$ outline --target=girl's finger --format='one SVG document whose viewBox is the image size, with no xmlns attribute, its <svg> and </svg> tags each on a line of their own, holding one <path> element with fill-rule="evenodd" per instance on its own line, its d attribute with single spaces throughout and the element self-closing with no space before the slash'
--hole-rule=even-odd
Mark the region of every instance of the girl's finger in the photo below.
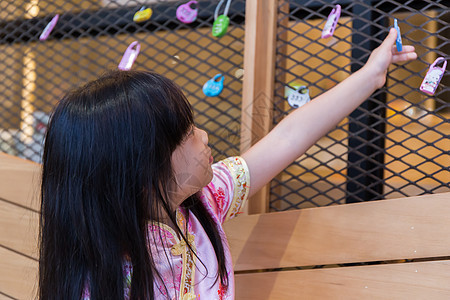
<svg viewBox="0 0 450 300">
<path fill-rule="evenodd" d="M 395 28 L 391 28 L 388 35 L 383 42 L 381 46 L 391 48 L 393 44 L 394 45 L 397 35 L 397 30 L 396 32 Z"/>
<path fill-rule="evenodd" d="M 417 58 L 417 54 L 414 52 L 405 52 L 401 51 L 403 52 L 397 53 L 394 56 L 393 54 L 392 62 L 394 63 L 398 62 L 402 62 L 410 60 L 413 60 Z"/>
<path fill-rule="evenodd" d="M 403 45 L 402 51 L 400 52 L 397 51 L 396 46 L 392 46 L 392 53 L 393 55 L 403 53 L 413 52 L 415 51 L 415 47 L 413 46 L 407 45 Z"/>
</svg>

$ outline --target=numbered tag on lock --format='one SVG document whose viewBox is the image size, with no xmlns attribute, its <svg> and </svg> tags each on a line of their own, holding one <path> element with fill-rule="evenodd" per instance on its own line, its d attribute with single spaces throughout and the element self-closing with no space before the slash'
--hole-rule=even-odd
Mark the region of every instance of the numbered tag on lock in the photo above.
<svg viewBox="0 0 450 300">
<path fill-rule="evenodd" d="M 327 38 L 333 36 L 336 26 L 340 17 L 341 11 L 341 7 L 338 3 L 335 7 L 330 13 L 323 29 L 321 37 L 323 38 Z"/>
<path fill-rule="evenodd" d="M 442 78 L 446 68 L 447 62 L 444 57 L 438 57 L 433 63 L 430 67 L 420 87 L 420 90 L 425 93 L 433 96 Z M 436 64 L 443 62 L 444 62 L 442 67 L 435 66 L 438 65 Z"/>
<path fill-rule="evenodd" d="M 213 97 L 217 96 L 221 93 L 223 89 L 224 77 L 222 74 L 218 74 L 206 82 L 203 86 L 203 91 L 205 95 L 209 97 Z"/>
<path fill-rule="evenodd" d="M 136 59 L 138 55 L 140 50 L 140 46 L 139 42 L 135 41 L 129 45 L 124 54 L 119 64 L 118 69 L 123 70 L 125 71 L 130 70 Z"/>
<path fill-rule="evenodd" d="M 141 9 L 134 14 L 133 21 L 138 23 L 141 22 L 145 21 L 151 18 L 152 14 L 153 13 L 151 8 L 147 8 L 143 7 Z"/>
<path fill-rule="evenodd" d="M 231 1 L 232 0 L 227 0 L 227 3 L 224 12 L 224 14 L 219 16 L 218 13 L 222 4 L 223 4 L 224 0 L 221 0 L 216 8 L 214 16 L 215 20 L 212 27 L 212 35 L 215 37 L 222 37 L 226 32 L 230 21 L 228 16 L 227 16 L 229 9 Z"/>
<path fill-rule="evenodd" d="M 301 86 L 295 91 L 291 92 L 287 99 L 290 106 L 294 108 L 298 108 L 304 105 L 309 102 L 310 102 L 309 89 L 305 86 Z"/>
<path fill-rule="evenodd" d="M 189 2 L 179 6 L 177 9 L 176 14 L 178 20 L 186 24 L 187 24 L 191 23 L 195 21 L 197 17 L 198 11 L 197 7 L 198 3 L 197 1 L 189 1 Z"/>
</svg>

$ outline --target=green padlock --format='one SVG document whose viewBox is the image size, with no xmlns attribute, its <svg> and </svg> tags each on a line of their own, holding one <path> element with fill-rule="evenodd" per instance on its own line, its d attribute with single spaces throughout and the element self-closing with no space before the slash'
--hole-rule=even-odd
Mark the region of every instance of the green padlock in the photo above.
<svg viewBox="0 0 450 300">
<path fill-rule="evenodd" d="M 212 35 L 216 37 L 221 37 L 226 33 L 229 23 L 229 17 L 224 15 L 221 15 L 214 21 L 212 29 Z"/>
<path fill-rule="evenodd" d="M 212 35 L 215 37 L 222 37 L 227 32 L 228 26 L 230 21 L 228 16 L 227 16 L 231 1 L 232 0 L 227 0 L 227 2 L 224 13 L 223 15 L 218 16 L 218 12 L 220 8 L 224 1 L 225 0 L 221 0 L 216 8 L 215 13 L 215 20 L 213 24 L 212 31 Z"/>
</svg>

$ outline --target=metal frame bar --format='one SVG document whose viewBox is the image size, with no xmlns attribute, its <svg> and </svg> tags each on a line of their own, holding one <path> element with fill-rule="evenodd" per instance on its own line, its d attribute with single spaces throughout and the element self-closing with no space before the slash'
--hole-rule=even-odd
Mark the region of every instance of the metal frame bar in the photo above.
<svg viewBox="0 0 450 300">
<path fill-rule="evenodd" d="M 375 96 L 368 99 L 353 112 L 349 115 L 349 138 L 348 145 L 349 149 L 348 158 L 347 181 L 347 197 L 346 202 L 351 203 L 363 201 L 380 199 L 383 195 L 384 147 L 385 122 L 377 122 L 385 117 L 385 112 L 386 90 L 382 89 L 375 93 Z M 351 58 L 352 58 L 351 71 L 353 73 L 359 70 L 361 66 L 358 62 L 365 61 L 372 50 L 378 46 L 373 39 L 367 40 L 367 36 L 376 36 L 379 29 L 372 24 L 378 24 L 383 27 L 387 27 L 388 23 L 388 19 L 384 17 L 380 19 L 380 14 L 373 10 L 366 8 L 372 6 L 373 1 L 365 0 L 366 6 L 357 4 L 353 6 L 353 13 L 360 17 L 353 20 L 353 30 L 355 33 L 352 37 L 352 43 L 359 46 L 352 49 Z M 368 110 L 372 114 L 366 114 Z M 372 188 L 367 189 L 368 185 Z"/>
<path fill-rule="evenodd" d="M 168 4 L 158 3 L 153 5 L 147 5 L 153 9 L 151 22 L 136 23 L 132 21 L 134 13 L 141 8 L 141 5 L 137 6 L 110 8 L 103 8 L 91 11 L 82 11 L 78 13 L 63 13 L 61 14 L 57 25 L 47 40 L 56 39 L 63 39 L 83 37 L 95 37 L 127 33 L 146 32 L 156 31 L 162 26 L 170 30 L 179 27 L 180 23 L 175 19 L 176 11 L 176 7 L 173 2 Z M 50 16 L 38 17 L 30 19 L 18 19 L 10 21 L 4 21 L 0 22 L 0 44 L 25 43 L 34 41 L 38 41 L 39 34 L 36 30 L 41 23 L 43 29 L 53 16 Z M 213 23 L 214 9 L 209 5 L 200 10 L 196 21 L 190 24 L 183 24 L 187 28 L 194 28 L 211 27 Z M 235 3 L 232 10 L 229 14 L 230 22 L 240 24 L 244 23 L 245 19 L 241 15 L 245 10 L 244 4 L 240 3 Z M 167 17 L 167 11 L 173 11 L 173 18 Z M 22 32 L 30 32 L 30 35 L 23 35 Z M 13 28 L 22 30 L 10 30 Z"/>
</svg>

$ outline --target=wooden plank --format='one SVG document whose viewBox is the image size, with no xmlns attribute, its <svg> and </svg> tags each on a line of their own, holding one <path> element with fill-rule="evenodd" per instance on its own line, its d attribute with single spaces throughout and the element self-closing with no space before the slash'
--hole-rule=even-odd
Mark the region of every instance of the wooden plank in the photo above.
<svg viewBox="0 0 450 300">
<path fill-rule="evenodd" d="M 241 141 L 240 152 L 243 153 L 269 132 L 272 126 L 272 111 L 274 88 L 275 56 L 276 48 L 277 0 L 259 0 L 257 1 L 246 1 L 245 43 L 244 56 L 244 68 L 245 72 L 243 82 L 243 94 L 241 120 Z M 254 195 L 248 205 L 248 213 L 262 213 L 268 211 L 268 199 L 270 187 L 267 185 Z"/>
<path fill-rule="evenodd" d="M 37 211 L 39 210 L 39 191 L 40 165 L 36 163 L 22 159 L 2 153 L 0 153 L 0 198 L 16 203 L 23 206 L 29 207 Z"/>
<path fill-rule="evenodd" d="M 15 298 L 10 297 L 5 294 L 0 293 L 0 300 L 15 300 Z"/>
<path fill-rule="evenodd" d="M 365 299 L 450 299 L 450 261 L 435 261 L 431 262 L 409 263 L 350 267 L 331 268 L 246 274 L 239 274 L 235 276 L 236 282 L 236 299 L 336 299 L 356 300 Z"/>
<path fill-rule="evenodd" d="M 10 203 L 5 202 L 0 200 L 0 245 L 37 259 L 38 255 L 37 242 L 39 229 L 38 226 L 38 221 L 39 215 L 35 212 Z"/>
<path fill-rule="evenodd" d="M 254 270 L 282 267 L 317 265 L 354 262 L 379 261 L 412 258 L 450 256 L 450 193 L 438 194 L 336 206 L 315 208 L 269 214 L 242 216 L 228 222 L 224 225 L 228 238 L 236 270 Z"/>
<path fill-rule="evenodd" d="M 1 247 L 0 248 L 0 292 L 16 299 L 36 299 L 38 276 L 38 262 L 34 260 L 30 259 Z"/>
</svg>

